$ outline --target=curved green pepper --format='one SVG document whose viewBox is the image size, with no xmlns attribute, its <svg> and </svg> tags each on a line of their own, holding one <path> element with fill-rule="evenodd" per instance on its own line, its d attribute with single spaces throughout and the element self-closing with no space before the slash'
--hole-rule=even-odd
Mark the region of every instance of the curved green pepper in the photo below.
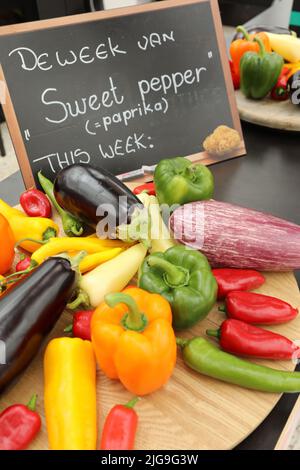
<svg viewBox="0 0 300 470">
<path fill-rule="evenodd" d="M 167 299 L 171 305 L 173 316 L 173 325 L 175 329 L 180 330 L 191 327 L 206 316 L 214 305 L 216 301 L 217 293 L 217 283 L 213 275 L 208 262 L 205 256 L 199 252 L 183 246 L 170 247 L 165 253 L 155 253 L 147 257 L 144 261 L 140 269 L 138 286 L 152 293 L 158 293 Z"/>
<path fill-rule="evenodd" d="M 214 190 L 214 178 L 210 170 L 205 166 L 201 164 L 193 165 L 190 161 L 183 157 L 178 157 L 171 159 L 165 159 L 160 161 L 156 167 L 154 175 L 154 179 L 157 196 L 160 204 L 167 204 L 171 207 L 174 203 L 182 205 L 191 202 L 208 199 L 212 198 Z"/>
<path fill-rule="evenodd" d="M 260 49 L 260 53 L 252 52 L 248 52 L 243 55 L 240 65 L 241 81 L 241 90 L 247 98 L 257 99 L 261 99 L 268 95 L 268 94 L 276 84 L 281 72 L 284 62 L 283 58 L 278 53 L 267 53 L 264 45 L 260 38 L 256 37 L 254 40 L 259 43 Z"/>
</svg>

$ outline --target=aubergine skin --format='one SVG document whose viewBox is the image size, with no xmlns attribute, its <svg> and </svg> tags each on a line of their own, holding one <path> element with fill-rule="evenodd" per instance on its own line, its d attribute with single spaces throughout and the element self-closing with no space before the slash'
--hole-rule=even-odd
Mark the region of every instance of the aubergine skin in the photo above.
<svg viewBox="0 0 300 470">
<path fill-rule="evenodd" d="M 60 171 L 56 177 L 54 184 L 54 193 L 57 201 L 61 207 L 73 215 L 79 218 L 89 225 L 94 226 L 106 216 L 106 212 L 102 215 L 96 215 L 98 207 L 101 206 L 110 208 L 111 213 L 114 211 L 116 215 L 116 227 L 122 224 L 130 224 L 133 208 L 141 204 L 138 198 L 117 178 L 106 170 L 82 164 L 74 164 Z M 118 199 L 121 197 L 125 198 L 122 200 Z"/>
<path fill-rule="evenodd" d="M 0 393 L 26 368 L 37 353 L 44 339 L 52 329 L 65 308 L 76 287 L 76 274 L 68 260 L 60 257 L 55 257 L 47 260 L 33 271 L 25 278 L 1 296 L 0 301 L 0 339 L 5 346 L 5 364 L 0 364 Z"/>
</svg>

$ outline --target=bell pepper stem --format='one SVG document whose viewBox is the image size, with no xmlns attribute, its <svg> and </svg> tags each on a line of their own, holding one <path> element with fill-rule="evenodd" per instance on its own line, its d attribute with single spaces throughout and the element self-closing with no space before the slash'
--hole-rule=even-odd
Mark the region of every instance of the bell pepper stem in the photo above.
<svg viewBox="0 0 300 470">
<path fill-rule="evenodd" d="M 188 270 L 182 267 L 174 265 L 168 261 L 160 257 L 156 256 L 151 256 L 151 255 L 147 258 L 147 262 L 150 267 L 154 267 L 160 269 L 163 273 L 165 281 L 169 287 L 181 287 L 187 285 L 189 281 L 189 274 Z"/>
<path fill-rule="evenodd" d="M 36 406 L 38 395 L 36 394 L 34 394 L 31 398 L 28 404 L 27 403 L 27 408 L 32 411 L 36 411 Z"/>
<path fill-rule="evenodd" d="M 226 309 L 225 305 L 222 305 L 218 307 L 218 311 L 223 312 L 221 313 L 226 313 Z"/>
<path fill-rule="evenodd" d="M 244 37 L 247 41 L 251 41 L 250 36 L 248 32 L 243 26 L 239 25 L 236 29 L 236 31 L 242 33 Z"/>
<path fill-rule="evenodd" d="M 140 311 L 138 306 L 134 299 L 130 295 L 122 293 L 113 293 L 105 295 L 105 301 L 109 307 L 113 308 L 117 305 L 121 303 L 125 304 L 128 308 L 128 312 L 122 317 L 121 323 L 125 329 L 131 330 L 139 332 L 143 331 L 147 325 L 147 319 L 145 315 Z"/>
<path fill-rule="evenodd" d="M 179 347 L 183 349 L 183 348 L 187 346 L 189 342 L 189 340 L 181 338 L 176 337 L 178 338 L 176 338 L 176 343 Z"/>
<path fill-rule="evenodd" d="M 72 333 L 73 331 L 73 324 L 69 324 L 66 328 L 63 329 L 64 333 Z"/>
<path fill-rule="evenodd" d="M 210 329 L 207 329 L 206 331 L 206 335 L 212 337 L 219 339 L 220 339 L 221 335 L 221 330 L 219 329 L 214 330 Z"/>
<path fill-rule="evenodd" d="M 90 305 L 89 297 L 88 296 L 83 290 L 79 291 L 78 295 L 75 299 L 75 300 L 67 304 L 67 308 L 71 310 L 76 310 L 79 306 L 83 305 L 87 307 Z"/>
<path fill-rule="evenodd" d="M 140 399 L 139 397 L 136 397 L 134 398 L 124 405 L 124 407 L 131 409 L 134 408 L 134 407 L 136 404 Z"/>
<path fill-rule="evenodd" d="M 266 51 L 265 46 L 263 42 L 260 37 L 255 37 L 254 40 L 256 42 L 259 44 L 259 53 L 260 57 L 263 57 L 266 53 Z"/>
</svg>

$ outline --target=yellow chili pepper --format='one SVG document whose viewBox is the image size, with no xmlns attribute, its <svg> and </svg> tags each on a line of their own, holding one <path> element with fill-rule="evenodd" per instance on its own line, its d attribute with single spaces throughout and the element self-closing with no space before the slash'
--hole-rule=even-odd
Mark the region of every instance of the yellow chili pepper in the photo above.
<svg viewBox="0 0 300 470">
<path fill-rule="evenodd" d="M 95 268 L 101 264 L 112 259 L 113 258 L 123 251 L 123 249 L 121 248 L 114 248 L 110 249 L 106 249 L 105 251 L 88 255 L 80 262 L 79 267 L 81 273 L 84 273 L 89 271 Z"/>
<path fill-rule="evenodd" d="M 97 430 L 96 395 L 96 363 L 91 342 L 76 338 L 56 338 L 49 343 L 46 350 L 44 360 L 44 397 L 46 421 L 50 450 L 96 450 Z"/>
<path fill-rule="evenodd" d="M 0 214 L 1 214 L 8 220 L 10 220 L 11 217 L 16 216 L 23 217 L 27 217 L 27 215 L 23 212 L 22 211 L 12 207 L 5 202 L 4 200 L 0 199 Z"/>
<path fill-rule="evenodd" d="M 44 261 L 51 256 L 54 256 L 63 252 L 81 251 L 85 251 L 89 254 L 97 253 L 105 251 L 109 248 L 125 247 L 129 245 L 119 240 L 110 240 L 106 239 L 104 240 L 96 238 L 82 237 L 73 238 L 65 237 L 59 238 L 52 238 L 44 245 L 39 248 L 32 256 L 32 260 L 39 264 L 40 264 Z"/>
<path fill-rule="evenodd" d="M 34 240 L 38 240 L 45 241 L 51 237 L 55 237 L 59 232 L 59 226 L 50 219 L 39 217 L 29 217 L 11 216 L 8 220 L 13 232 L 15 240 L 22 248 L 32 253 L 40 248 L 40 244 L 35 242 Z M 24 239 L 30 239 L 25 241 L 20 241 Z"/>
</svg>

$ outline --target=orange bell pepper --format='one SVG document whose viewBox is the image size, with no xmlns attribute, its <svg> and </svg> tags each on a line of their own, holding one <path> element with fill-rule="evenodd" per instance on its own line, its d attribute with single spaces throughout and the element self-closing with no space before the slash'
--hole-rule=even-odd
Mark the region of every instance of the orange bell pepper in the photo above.
<svg viewBox="0 0 300 470">
<path fill-rule="evenodd" d="M 8 222 L 4 216 L 0 214 L 0 275 L 5 274 L 11 268 L 15 254 L 14 249 L 15 240 L 12 231 Z"/>
<path fill-rule="evenodd" d="M 240 73 L 240 62 L 244 54 L 249 51 L 254 52 L 259 52 L 259 44 L 253 40 L 255 37 L 259 37 L 262 40 L 266 50 L 266 52 L 271 52 L 271 48 L 270 41 L 266 33 L 262 32 L 257 33 L 249 35 L 245 28 L 241 26 L 237 26 L 237 31 L 242 33 L 245 37 L 242 39 L 238 39 L 232 42 L 230 46 L 230 56 L 231 56 L 235 73 L 239 75 Z"/>
<path fill-rule="evenodd" d="M 105 300 L 95 311 L 92 318 L 91 326 L 92 342 L 99 366 L 110 379 L 119 379 L 126 389 L 135 395 L 142 396 L 156 391 L 166 383 L 172 374 L 176 360 L 176 341 L 172 325 L 172 317 L 170 305 L 163 297 L 157 294 L 152 294 L 136 287 L 125 288 L 122 293 L 110 294 L 106 295 Z"/>
</svg>

